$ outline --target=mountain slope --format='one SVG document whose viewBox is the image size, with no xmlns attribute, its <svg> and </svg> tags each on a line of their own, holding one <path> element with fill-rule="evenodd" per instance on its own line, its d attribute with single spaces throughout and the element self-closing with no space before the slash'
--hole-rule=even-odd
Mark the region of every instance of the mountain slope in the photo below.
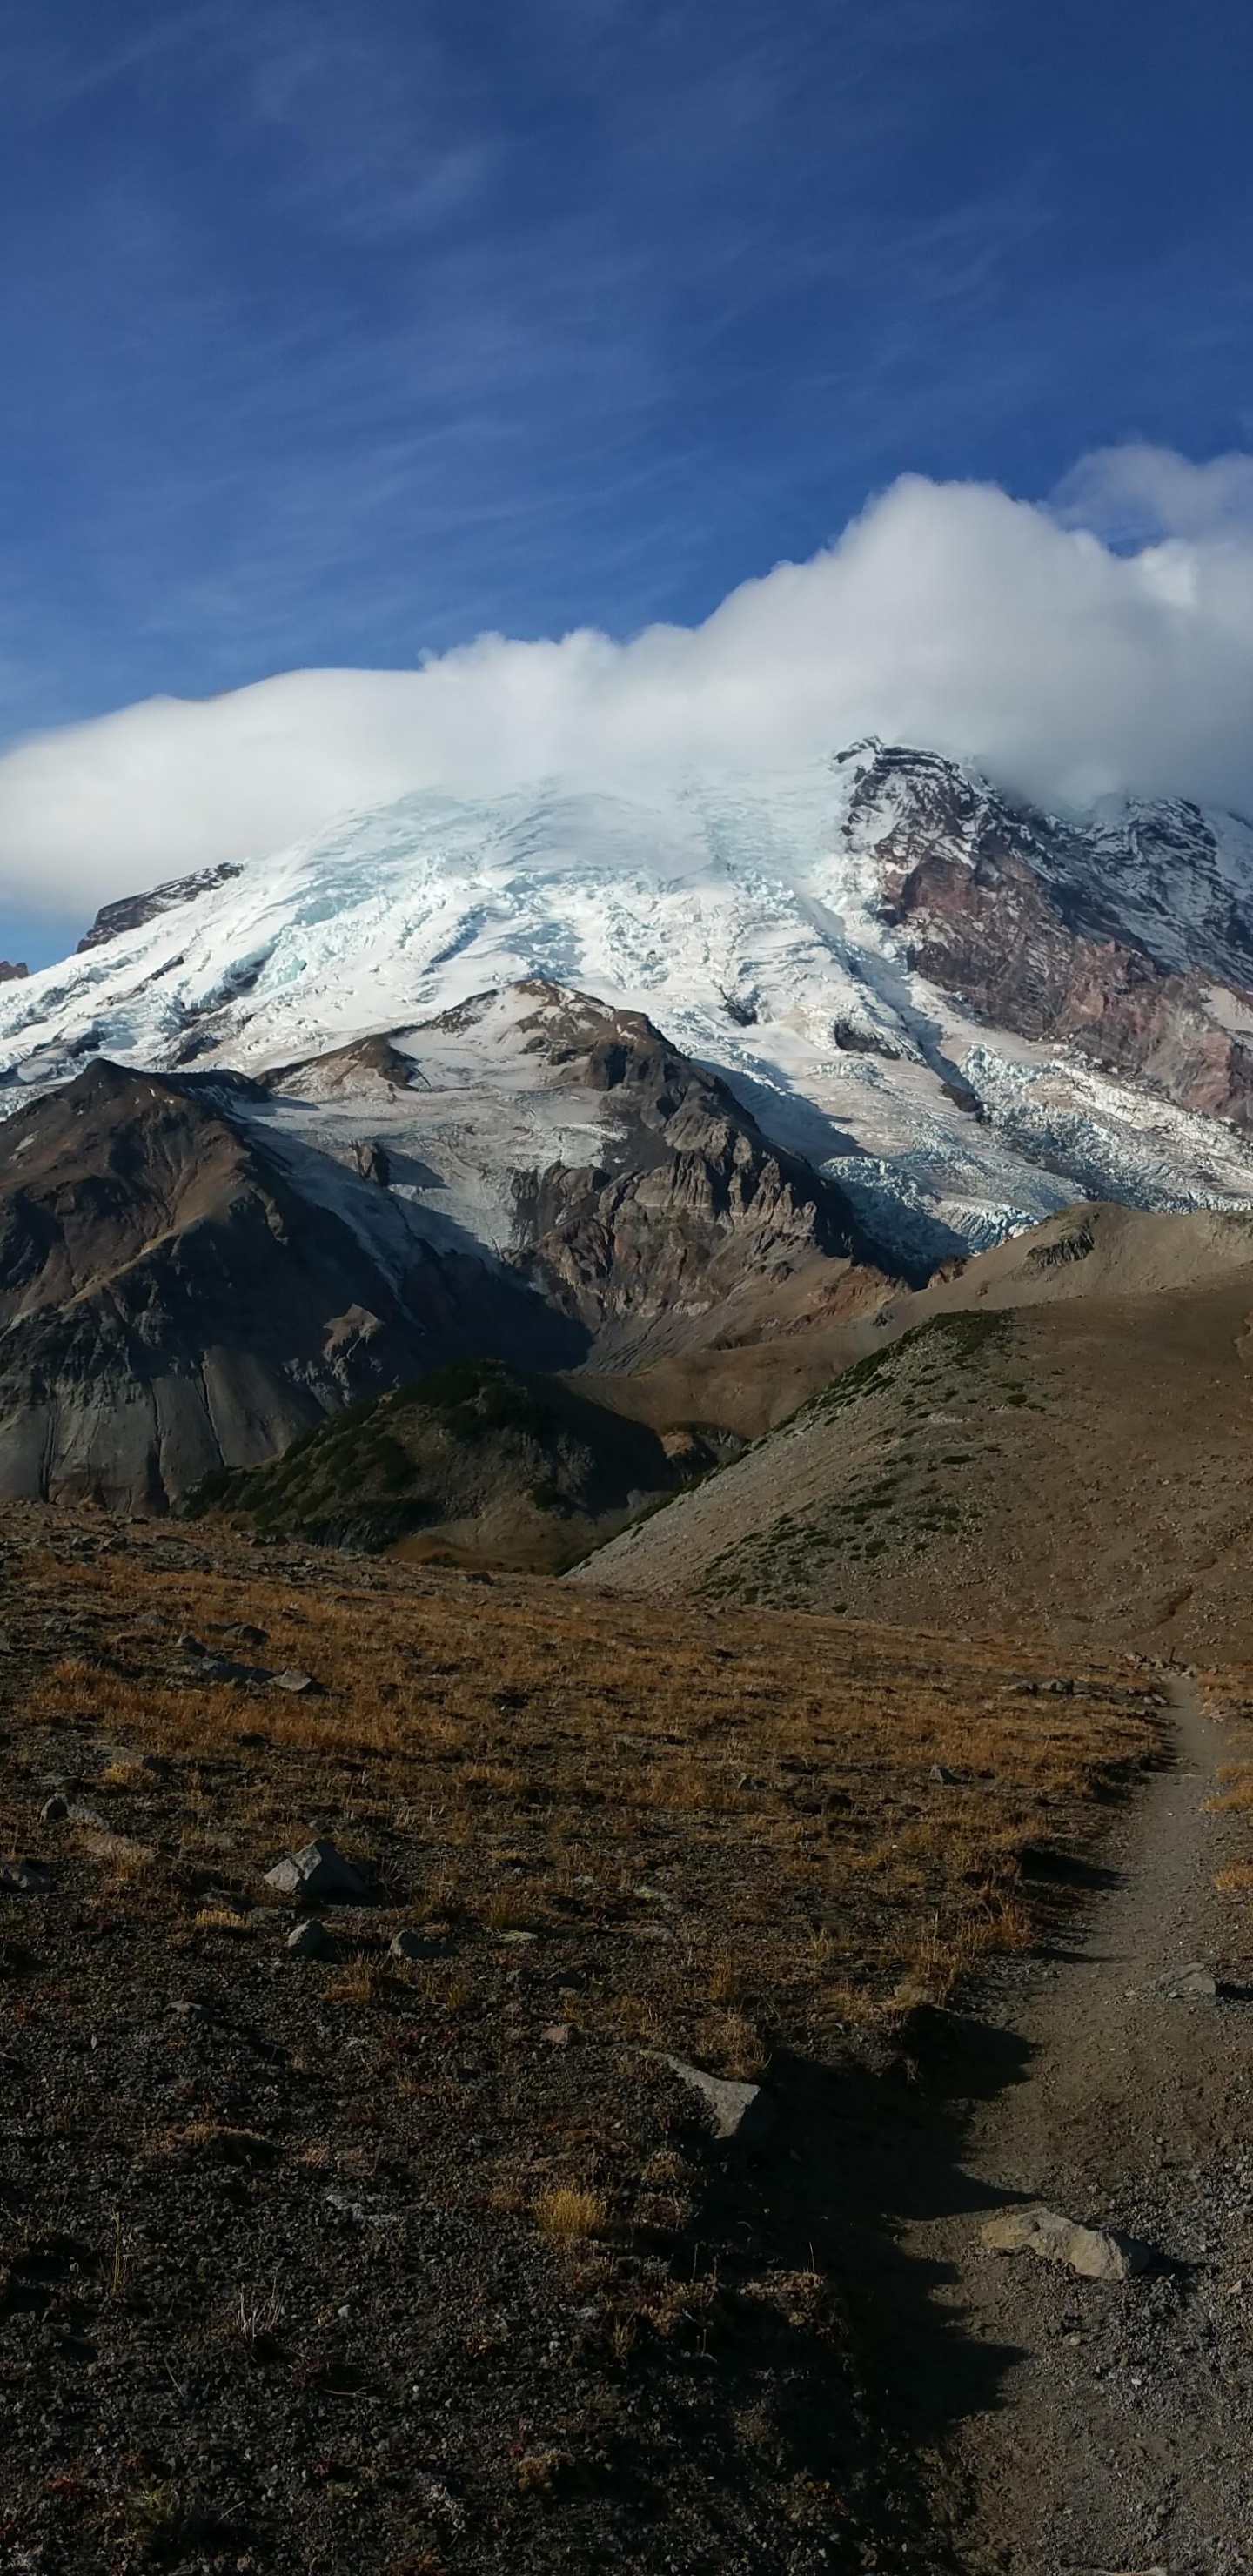
<svg viewBox="0 0 1253 2576">
<path fill-rule="evenodd" d="M 591 1403 L 575 1389 L 489 1362 L 461 1362 L 360 1406 L 306 1434 L 269 1464 L 211 1475 L 189 1500 L 188 1508 L 264 1534 L 367 1552 L 392 1550 L 543 1571 L 567 1563 L 652 1501 L 713 1464 L 717 1452 L 693 1437 L 663 1443 L 654 1432 Z"/>
<path fill-rule="evenodd" d="M 247 1085 L 141 1076 L 98 1061 L 62 1089 L 24 1107 L 0 1131 L 0 1492 L 10 1496 L 78 1495 L 153 1510 L 217 1465 L 266 1456 L 342 1404 L 459 1353 L 486 1347 L 572 1360 L 580 1338 L 514 1280 L 395 1230 L 371 1250 L 350 1218 L 295 1188 L 280 1164 L 258 1147 L 241 1112 Z"/>
<path fill-rule="evenodd" d="M 1076 1641 L 1091 1633 L 1177 1654 L 1253 1654 L 1248 1572 L 1253 1528 L 1253 1219 L 1149 1215 L 1085 1206 L 972 1262 L 961 1278 L 891 1303 L 858 1335 L 864 1356 L 741 1459 L 596 1555 L 573 1579 L 631 1590 L 955 1625 L 969 1632 L 1029 1626 Z"/>
<path fill-rule="evenodd" d="M 326 1414 L 460 1355 L 551 1369 L 675 1346 L 713 1331 L 728 1310 L 753 1321 L 797 1280 L 850 1307 L 881 1302 L 891 1283 L 866 1262 L 850 1210 L 835 1185 L 767 1143 L 722 1085 L 669 1046 L 647 1022 L 546 985 L 480 999 L 431 1027 L 280 1070 L 265 1084 L 232 1074 L 136 1074 L 99 1059 L 0 1123 L 0 1494 L 81 1493 L 157 1509 L 216 1467 L 246 1465 L 276 1452 Z"/>
<path fill-rule="evenodd" d="M 870 743 L 843 757 L 780 776 L 658 785 L 629 795 L 553 786 L 479 804 L 428 794 L 335 825 L 305 846 L 109 908 L 76 958 L 0 991 L 0 1083 L 11 1095 L 61 1079 L 95 1051 L 148 1067 L 227 1064 L 256 1073 L 440 1020 L 476 995 L 540 978 L 649 1018 L 689 1060 L 717 1069 L 766 1137 L 838 1183 L 898 1267 L 975 1249 L 1088 1193 L 1148 1206 L 1253 1204 L 1249 1048 L 1253 1041 L 1253 832 L 1245 822 L 1183 805 L 1107 807 L 1081 821 L 1032 813 L 953 762 Z"/>
</svg>

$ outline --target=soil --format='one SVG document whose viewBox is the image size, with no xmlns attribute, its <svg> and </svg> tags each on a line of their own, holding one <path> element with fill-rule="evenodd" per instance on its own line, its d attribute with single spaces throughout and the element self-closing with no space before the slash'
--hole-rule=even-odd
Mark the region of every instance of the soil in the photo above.
<svg viewBox="0 0 1253 2576">
<path fill-rule="evenodd" d="M 901 2256 L 927 2280 L 934 2319 L 926 2376 L 897 2419 L 913 2445 L 933 2448 L 934 2515 L 964 2576 L 1052 2576 L 1052 2571 L 1163 2571 L 1163 2576 L 1241 2576 L 1253 2566 L 1253 2460 L 1249 2440 L 1253 2270 L 1253 1947 L 1248 1916 L 1213 1888 L 1214 1873 L 1239 1850 L 1241 1822 L 1207 1807 L 1232 1742 L 1203 1710 L 1188 1675 L 1173 1676 L 1177 1750 L 1120 1824 L 1107 1880 L 1081 1937 L 1027 1972 L 1025 1993 L 1009 1974 L 967 2064 L 995 2071 L 992 2098 L 951 2107 L 966 2127 L 958 2172 L 944 2162 L 942 2197 L 929 2194 L 926 2156 L 911 2175 L 912 2205 L 902 2209 Z M 1026 2253 L 1010 2258 L 983 2249 L 980 2230 L 989 2210 L 1023 2198 L 1148 2241 L 1155 2256 L 1144 2276 L 1118 2284 L 1083 2281 Z M 1171 2000 L 1157 1980 L 1191 1961 L 1218 1967 L 1217 1999 Z"/>
</svg>

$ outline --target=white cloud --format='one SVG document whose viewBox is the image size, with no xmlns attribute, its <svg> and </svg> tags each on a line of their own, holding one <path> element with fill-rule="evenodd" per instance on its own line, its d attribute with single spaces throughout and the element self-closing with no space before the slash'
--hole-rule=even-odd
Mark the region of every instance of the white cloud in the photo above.
<svg viewBox="0 0 1253 2576">
<path fill-rule="evenodd" d="M 1117 545 L 1138 545 L 1164 537 L 1205 538 L 1234 529 L 1253 535 L 1253 456 L 1233 451 L 1199 465 L 1169 450 L 1134 441 L 1094 451 L 1082 459 L 1052 495 L 1050 509 L 1064 524 L 1086 528 Z"/>
<path fill-rule="evenodd" d="M 485 793 L 555 773 L 618 784 L 687 766 L 729 775 L 835 749 L 868 730 L 974 759 L 1007 784 L 1051 804 L 1078 805 L 1115 789 L 1253 808 L 1253 458 L 1221 458 L 1205 468 L 1140 446 L 1087 459 L 1050 509 L 1015 501 L 996 488 L 905 477 L 872 504 L 828 552 L 740 586 L 700 628 L 653 627 L 623 646 L 591 631 L 535 644 L 488 636 L 411 672 L 299 671 L 203 703 L 159 700 L 21 744 L 0 758 L 0 883 L 12 898 L 66 913 L 218 859 L 237 857 L 293 840 L 343 809 L 382 802 L 420 785 Z M 1114 551 L 1090 526 L 1072 524 L 1086 492 L 1089 518 L 1152 501 L 1156 538 L 1132 553 Z"/>
</svg>

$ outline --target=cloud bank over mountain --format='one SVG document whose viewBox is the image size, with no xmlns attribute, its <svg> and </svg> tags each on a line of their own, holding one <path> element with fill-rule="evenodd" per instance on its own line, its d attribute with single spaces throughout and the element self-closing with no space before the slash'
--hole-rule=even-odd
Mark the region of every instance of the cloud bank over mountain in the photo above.
<svg viewBox="0 0 1253 2576">
<path fill-rule="evenodd" d="M 1047 506 L 1018 501 L 996 487 L 904 477 L 871 503 L 828 551 L 742 584 L 695 630 L 655 625 L 625 644 L 588 630 L 547 642 L 486 636 L 409 672 L 299 670 L 206 702 L 156 700 L 22 743 L 0 758 L 0 888 L 11 901 L 66 914 L 194 867 L 282 846 L 344 809 L 381 803 L 418 787 L 495 794 L 553 774 L 616 786 L 692 768 L 716 775 L 786 766 L 873 732 L 976 761 L 1004 785 L 1053 806 L 1084 806 L 1105 793 L 1178 794 L 1253 809 L 1253 458 L 1227 456 L 1198 467 L 1168 452 L 1135 444 L 1084 459 Z"/>
</svg>

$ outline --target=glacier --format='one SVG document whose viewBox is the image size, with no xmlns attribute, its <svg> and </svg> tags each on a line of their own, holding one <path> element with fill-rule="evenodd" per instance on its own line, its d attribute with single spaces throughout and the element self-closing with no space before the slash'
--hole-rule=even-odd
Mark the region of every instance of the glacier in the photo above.
<svg viewBox="0 0 1253 2576">
<path fill-rule="evenodd" d="M 544 1095 L 506 1008 L 471 1013 L 462 1032 L 428 1027 L 473 1000 L 539 978 L 648 1015 L 686 1053 L 721 1072 L 767 1134 L 837 1180 L 879 1241 L 917 1263 L 982 1248 L 1088 1194 L 1164 1208 L 1253 1207 L 1253 1148 L 1238 1128 L 1177 1106 L 1067 1050 L 990 1028 L 912 969 L 883 903 L 879 839 L 857 814 L 858 759 L 844 754 L 780 773 L 714 781 L 690 775 L 625 794 L 575 789 L 560 781 L 480 800 L 424 792 L 336 820 L 307 841 L 260 856 L 22 982 L 0 987 L 0 1111 L 70 1075 L 94 1054 L 134 1067 L 273 1074 L 375 1033 L 391 1033 L 416 1066 L 415 1087 L 389 1100 L 280 1080 L 251 1111 L 295 1152 L 303 1135 L 345 1163 L 366 1125 L 431 1166 L 406 1194 L 493 1251 L 508 1232 L 511 1172 L 588 1151 L 589 1108 Z M 1091 828 L 1127 903 L 1160 920 L 1171 911 L 1158 853 L 1148 854 L 1137 894 L 1133 837 L 1105 810 Z M 1253 886 L 1253 833 L 1233 822 L 1222 843 L 1237 900 Z"/>
</svg>

